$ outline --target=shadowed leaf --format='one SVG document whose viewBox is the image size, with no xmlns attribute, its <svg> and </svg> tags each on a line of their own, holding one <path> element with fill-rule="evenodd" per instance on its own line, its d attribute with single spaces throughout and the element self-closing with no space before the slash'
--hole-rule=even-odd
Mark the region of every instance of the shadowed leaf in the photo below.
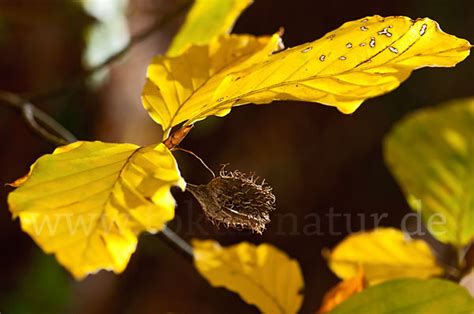
<svg viewBox="0 0 474 314">
<path fill-rule="evenodd" d="M 414 210 L 421 213 L 429 230 L 438 240 L 458 246 L 464 246 L 474 239 L 474 98 L 462 100 L 458 100 L 433 108 L 423 109 L 409 116 L 397 124 L 385 140 L 385 158 L 387 164 L 403 190 L 410 205 Z"/>
<path fill-rule="evenodd" d="M 359 293 L 354 295 L 333 310 L 330 314 L 346 314 L 361 313 L 368 314 L 403 313 L 424 313 L 435 314 L 458 313 L 472 313 L 474 310 L 474 300 L 469 294 L 466 289 L 455 283 L 446 280 L 434 279 L 427 280 L 413 279 L 400 279 L 389 281 L 369 288 Z"/>
</svg>

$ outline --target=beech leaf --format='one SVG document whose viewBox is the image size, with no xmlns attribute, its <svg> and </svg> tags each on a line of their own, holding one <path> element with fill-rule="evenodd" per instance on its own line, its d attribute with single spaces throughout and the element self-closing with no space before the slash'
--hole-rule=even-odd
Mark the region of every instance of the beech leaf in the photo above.
<svg viewBox="0 0 474 314">
<path fill-rule="evenodd" d="M 422 240 L 407 240 L 403 233 L 399 230 L 391 228 L 380 228 L 370 232 L 356 233 L 349 236 L 336 246 L 327 256 L 330 268 L 340 279 L 348 279 L 357 275 L 362 269 L 369 284 L 375 284 L 388 280 L 401 277 L 426 278 L 442 274 L 443 270 L 437 265 L 435 257 L 432 253 L 427 243 Z"/>
<path fill-rule="evenodd" d="M 302 273 L 298 263 L 293 259 L 289 258 L 286 254 L 273 246 L 268 244 L 262 244 L 258 246 L 244 242 L 231 246 L 223 248 L 217 242 L 210 240 L 200 241 L 194 239 L 193 244 L 195 256 L 195 265 L 200 273 L 204 277 L 215 287 L 224 287 L 239 294 L 244 301 L 258 307 L 261 312 L 274 314 L 281 313 L 297 313 L 303 301 L 302 290 L 304 285 Z"/>
<path fill-rule="evenodd" d="M 233 26 L 235 21 L 239 16 L 252 2 L 252 0 L 196 0 L 187 16 L 185 21 L 177 35 L 174 38 L 167 53 L 168 56 L 174 56 L 178 55 L 192 44 L 207 44 L 213 38 L 219 35 L 229 33 Z"/>
<path fill-rule="evenodd" d="M 165 139 L 172 127 L 191 118 L 201 111 L 219 85 L 231 72 L 243 69 L 267 59 L 271 53 L 281 48 L 281 40 L 278 34 L 271 37 L 267 36 L 257 37 L 249 35 L 224 35 L 216 38 L 208 45 L 200 46 L 194 45 L 177 57 L 171 57 L 159 56 L 154 58 L 147 71 L 147 78 L 142 95 L 142 103 L 153 119 L 163 127 Z M 212 107 L 213 114 L 219 116 L 226 115 L 230 109 L 226 108 L 220 110 Z"/>
<path fill-rule="evenodd" d="M 429 230 L 438 240 L 460 247 L 468 244 L 474 240 L 474 98 L 460 100 L 456 100 L 437 107 L 424 109 L 410 115 L 397 124 L 385 140 L 385 158 L 387 164 L 403 190 L 410 206 L 422 216 Z"/>
<path fill-rule="evenodd" d="M 281 44 L 279 34 L 270 37 L 256 37 L 248 35 L 223 35 L 212 40 L 208 45 L 192 46 L 177 57 L 157 56 L 150 65 L 147 74 L 147 81 L 142 94 L 142 101 L 152 118 L 161 125 L 166 137 L 172 127 L 183 122 L 188 125 L 212 115 L 221 116 L 228 114 L 232 107 L 250 103 L 261 104 L 279 100 L 295 100 L 315 102 L 336 107 L 344 113 L 353 113 L 366 99 L 384 94 L 392 90 L 409 77 L 413 70 L 423 67 L 450 67 L 465 59 L 469 54 L 471 43 L 443 32 L 435 21 L 428 18 L 413 20 L 407 17 L 395 16 L 390 17 L 372 16 L 343 24 L 340 28 L 327 34 L 318 40 L 275 53 Z"/>
<path fill-rule="evenodd" d="M 435 279 L 424 280 L 420 279 L 397 279 L 374 286 L 354 295 L 334 309 L 330 314 L 351 314 L 355 313 L 374 314 L 403 313 L 425 313 L 434 314 L 457 313 L 472 313 L 474 310 L 474 300 L 465 288 L 453 282 L 447 280 Z"/>
<path fill-rule="evenodd" d="M 8 201 L 13 217 L 19 217 L 22 229 L 31 236 L 45 252 L 55 254 L 57 260 L 79 279 L 103 269 L 111 270 L 118 274 L 123 271 L 136 247 L 138 235 L 143 231 L 156 232 L 162 229 L 163 225 L 174 217 L 175 202 L 170 192 L 170 187 L 176 185 L 184 189 L 184 182 L 179 173 L 174 157 L 164 145 L 144 147 L 128 144 L 113 144 L 98 142 L 78 142 L 58 148 L 53 154 L 45 155 L 38 159 L 31 168 L 30 174 L 12 184 L 18 188 L 9 194 Z"/>
</svg>

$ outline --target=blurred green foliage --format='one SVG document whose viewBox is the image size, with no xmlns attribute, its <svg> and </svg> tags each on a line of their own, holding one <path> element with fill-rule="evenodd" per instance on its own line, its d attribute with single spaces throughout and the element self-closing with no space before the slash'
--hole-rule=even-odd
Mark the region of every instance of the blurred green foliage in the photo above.
<svg viewBox="0 0 474 314">
<path fill-rule="evenodd" d="M 58 264 L 53 256 L 44 254 L 39 248 L 34 248 L 33 256 L 28 270 L 21 276 L 17 288 L 0 300 L 2 313 L 16 314 L 45 313 L 51 314 L 58 313 L 64 313 L 67 306 L 71 300 L 71 294 L 72 282 L 70 277 L 62 267 Z"/>
</svg>

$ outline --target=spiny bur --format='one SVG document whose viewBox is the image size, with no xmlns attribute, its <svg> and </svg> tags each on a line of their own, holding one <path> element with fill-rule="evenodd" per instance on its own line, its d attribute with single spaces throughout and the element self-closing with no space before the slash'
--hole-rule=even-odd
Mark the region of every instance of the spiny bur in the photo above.
<svg viewBox="0 0 474 314">
<path fill-rule="evenodd" d="M 263 181 L 258 184 L 258 178 L 253 175 L 247 175 L 237 170 L 233 171 L 226 171 L 222 169 L 217 177 L 213 178 L 207 185 L 196 185 L 188 184 L 187 188 L 199 202 L 207 217 L 218 226 L 222 224 L 228 227 L 239 229 L 250 229 L 260 234 L 265 230 L 265 225 L 270 222 L 269 213 L 275 209 L 275 197 L 270 186 Z"/>
</svg>

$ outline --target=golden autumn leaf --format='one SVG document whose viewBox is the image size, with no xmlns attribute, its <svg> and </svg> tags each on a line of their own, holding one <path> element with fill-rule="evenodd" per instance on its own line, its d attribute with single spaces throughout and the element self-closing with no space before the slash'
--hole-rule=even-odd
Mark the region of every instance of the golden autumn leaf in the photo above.
<svg viewBox="0 0 474 314">
<path fill-rule="evenodd" d="M 345 280 L 341 282 L 332 288 L 325 294 L 320 308 L 317 313 L 328 313 L 339 304 L 343 302 L 351 296 L 357 293 L 363 291 L 366 285 L 365 282 L 365 278 L 364 274 L 361 269 L 358 274 L 351 278 Z"/>
<path fill-rule="evenodd" d="M 239 16 L 252 2 L 252 0 L 196 0 L 187 16 L 185 21 L 177 35 L 174 38 L 167 52 L 167 56 L 174 56 L 178 55 L 184 50 L 192 44 L 207 44 L 213 38 L 221 34 L 230 33 L 235 21 Z"/>
<path fill-rule="evenodd" d="M 142 94 L 142 102 L 154 120 L 162 126 L 166 136 L 172 127 L 186 121 L 187 125 L 212 115 L 221 116 L 228 114 L 233 106 L 251 103 L 260 104 L 280 100 L 297 100 L 315 102 L 336 107 L 344 113 L 352 113 L 366 99 L 384 94 L 394 89 L 409 76 L 414 69 L 428 66 L 437 67 L 450 67 L 465 59 L 469 54 L 471 43 L 443 32 L 435 21 L 427 18 L 414 20 L 400 16 L 388 17 L 372 16 L 343 24 L 340 28 L 313 42 L 294 47 L 278 53 L 272 53 L 279 48 L 280 39 L 278 33 L 271 38 L 246 35 L 223 35 L 202 46 L 192 46 L 177 57 L 156 56 L 148 68 L 147 81 Z"/>
<path fill-rule="evenodd" d="M 170 192 L 170 187 L 176 185 L 184 189 L 184 182 L 181 177 L 174 158 L 168 149 L 162 143 L 158 146 L 142 147 L 130 144 L 113 144 L 98 142 L 78 142 L 56 149 L 53 154 L 44 155 L 36 161 L 27 177 L 14 183 L 18 188 L 9 194 L 8 201 L 13 217 L 19 217 L 22 229 L 29 234 L 45 252 L 55 254 L 57 260 L 79 279 L 103 269 L 110 270 L 119 273 L 123 271 L 136 247 L 138 234 L 143 231 L 158 232 L 168 220 L 173 219 L 175 202 Z"/>
<path fill-rule="evenodd" d="M 461 247 L 468 244 L 474 240 L 474 98 L 456 100 L 437 107 L 422 109 L 399 122 L 385 139 L 384 147 L 386 163 L 401 186 L 412 209 L 420 213 L 432 235 L 442 242 Z"/>
<path fill-rule="evenodd" d="M 372 231 L 353 234 L 349 236 L 336 246 L 332 251 L 327 253 L 327 257 L 330 269 L 341 279 L 348 279 L 357 275 L 361 267 L 369 284 L 375 284 L 392 279 L 401 277 L 426 278 L 442 274 L 443 270 L 437 265 L 436 260 L 427 243 L 422 240 L 407 240 L 403 233 L 399 230 L 391 228 L 380 228 Z"/>
<path fill-rule="evenodd" d="M 154 58 L 147 71 L 147 78 L 142 95 L 142 101 L 145 108 L 154 120 L 163 127 L 165 139 L 172 127 L 195 116 L 199 112 L 218 86 L 231 72 L 241 70 L 264 60 L 273 52 L 281 48 L 281 40 L 279 35 L 258 37 L 247 35 L 225 35 L 214 39 L 210 45 L 200 46 L 193 45 L 178 57 L 171 57 L 159 56 Z M 213 114 L 220 116 L 225 115 L 229 112 L 228 108 L 221 110 L 213 110 Z M 194 103 L 201 98 L 199 106 Z"/>
<path fill-rule="evenodd" d="M 303 300 L 302 292 L 304 285 L 302 273 L 298 263 L 276 248 L 268 244 L 262 244 L 258 246 L 244 242 L 231 246 L 223 248 L 217 242 L 210 240 L 194 240 L 193 245 L 195 257 L 195 265 L 200 273 L 204 277 L 215 287 L 224 287 L 239 294 L 244 301 L 258 307 L 261 312 L 274 314 L 281 313 L 289 314 L 298 312 Z"/>
</svg>

